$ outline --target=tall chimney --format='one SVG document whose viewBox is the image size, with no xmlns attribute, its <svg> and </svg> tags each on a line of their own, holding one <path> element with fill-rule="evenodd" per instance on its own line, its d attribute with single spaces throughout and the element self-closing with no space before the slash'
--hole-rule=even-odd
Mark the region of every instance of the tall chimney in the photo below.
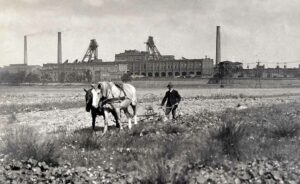
<svg viewBox="0 0 300 184">
<path fill-rule="evenodd" d="M 220 26 L 217 26 L 216 37 L 216 66 L 218 66 L 218 65 L 221 61 L 221 39 L 220 30 Z"/>
<path fill-rule="evenodd" d="M 27 51 L 27 37 L 25 34 L 24 39 L 24 64 L 27 65 L 28 64 Z"/>
<path fill-rule="evenodd" d="M 58 32 L 58 48 L 57 59 L 57 63 L 60 64 L 62 63 L 62 52 L 61 37 L 61 32 Z"/>
</svg>

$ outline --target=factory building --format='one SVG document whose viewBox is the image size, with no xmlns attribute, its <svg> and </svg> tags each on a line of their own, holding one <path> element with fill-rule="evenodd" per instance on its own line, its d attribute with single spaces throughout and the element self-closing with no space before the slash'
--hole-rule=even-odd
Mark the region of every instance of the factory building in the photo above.
<svg viewBox="0 0 300 184">
<path fill-rule="evenodd" d="M 115 55 L 115 62 L 119 62 L 126 63 L 128 68 L 128 72 L 132 73 L 133 75 L 137 75 L 147 77 L 192 77 L 196 76 L 203 77 L 209 77 L 213 75 L 213 60 L 209 58 L 201 59 L 186 59 L 176 60 L 174 55 L 161 55 L 155 44 L 152 36 L 149 36 L 146 45 L 146 51 L 129 50 L 125 50 L 125 52 Z"/>
<path fill-rule="evenodd" d="M 285 64 L 283 68 L 278 66 L 274 68 L 266 68 L 265 65 L 261 65 L 260 63 L 257 64 L 255 68 L 249 69 L 245 69 L 243 68 L 243 64 L 239 62 L 224 61 L 219 63 L 218 68 L 218 74 L 221 76 L 229 78 L 248 78 L 253 79 L 260 78 L 264 79 L 279 78 L 296 78 L 300 77 L 300 67 L 298 68 L 287 68 Z"/>
<path fill-rule="evenodd" d="M 211 77 L 213 74 L 213 60 L 209 58 L 201 59 L 186 59 L 176 60 L 174 55 L 161 55 L 154 43 L 153 37 L 150 35 L 146 43 L 146 51 L 130 50 L 126 50 L 122 53 L 116 54 L 114 62 L 104 62 L 100 59 L 98 59 L 98 45 L 95 39 L 91 40 L 85 55 L 81 61 L 76 60 L 72 63 L 69 63 L 67 59 L 63 64 L 61 61 L 61 32 L 58 35 L 58 59 L 57 64 L 55 63 L 44 64 L 42 70 L 43 74 L 50 76 L 51 80 L 56 82 L 61 81 L 71 82 L 75 80 L 81 82 L 87 81 L 88 76 L 91 76 L 91 80 L 95 82 L 103 80 L 119 80 L 124 73 L 129 73 L 143 77 L 196 77 L 194 76 L 203 77 Z"/>
<path fill-rule="evenodd" d="M 82 62 L 78 63 L 73 63 L 53 64 L 55 63 L 44 64 L 42 70 L 43 74 L 51 77 L 51 81 L 60 82 L 58 81 L 71 82 L 95 82 L 105 80 L 119 80 L 123 74 L 127 72 L 127 65 L 123 64 L 108 62 L 90 62 L 88 63 Z M 90 75 L 90 80 L 89 78 Z"/>
<path fill-rule="evenodd" d="M 289 68 L 283 67 L 283 68 L 278 66 L 274 68 L 265 68 L 265 66 L 263 65 L 259 65 L 261 66 L 251 69 L 244 69 L 243 68 L 241 77 L 246 78 L 262 78 L 266 79 L 277 78 L 299 78 L 300 76 L 300 67 L 298 68 Z"/>
<path fill-rule="evenodd" d="M 134 75 L 139 75 L 147 77 L 164 77 L 196 77 L 194 76 L 203 77 L 211 77 L 213 74 L 213 60 L 209 58 L 205 58 L 203 59 L 193 59 L 171 60 L 153 61 L 155 60 L 149 61 L 140 61 L 138 62 L 134 61 L 130 61 L 122 62 L 127 64 L 128 70 L 128 71 Z"/>
<path fill-rule="evenodd" d="M 157 48 L 155 44 L 152 36 L 149 36 L 147 41 L 145 42 L 146 46 L 146 51 L 130 50 L 126 50 L 123 53 L 115 54 L 115 61 L 111 62 L 104 62 L 98 58 L 98 44 L 96 40 L 92 39 L 84 56 L 81 60 L 76 60 L 72 62 L 66 61 L 62 62 L 62 36 L 61 32 L 58 32 L 57 47 L 57 62 L 44 64 L 42 67 L 38 66 L 33 66 L 27 65 L 28 61 L 27 54 L 27 37 L 24 35 L 24 64 L 11 65 L 8 67 L 4 67 L 3 70 L 7 70 L 12 73 L 25 70 L 26 72 L 39 71 L 42 78 L 50 82 L 87 82 L 85 81 L 94 82 L 105 80 L 120 80 L 122 75 L 129 73 L 141 77 L 152 77 L 171 78 L 184 77 L 182 78 L 191 77 L 205 77 L 205 78 L 213 76 L 214 70 L 214 64 L 212 59 L 206 57 L 203 59 L 175 59 L 174 55 L 162 55 Z"/>
<path fill-rule="evenodd" d="M 38 65 L 34 65 L 20 64 L 11 64 L 8 66 L 4 66 L 2 69 L 2 71 L 8 72 L 12 74 L 15 74 L 21 72 L 25 72 L 26 75 L 30 73 L 40 74 L 40 70 L 42 67 Z"/>
</svg>

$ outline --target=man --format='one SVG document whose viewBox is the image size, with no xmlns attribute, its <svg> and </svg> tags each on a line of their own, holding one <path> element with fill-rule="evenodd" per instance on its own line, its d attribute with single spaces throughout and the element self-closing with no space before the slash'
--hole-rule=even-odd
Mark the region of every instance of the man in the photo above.
<svg viewBox="0 0 300 184">
<path fill-rule="evenodd" d="M 177 91 L 173 89 L 173 84 L 170 82 L 167 86 L 169 90 L 166 93 L 162 101 L 161 106 L 163 106 L 167 100 L 166 106 L 166 110 L 165 114 L 167 118 L 168 117 L 171 111 L 172 113 L 172 117 L 174 121 L 176 118 L 176 110 L 181 99 L 181 97 Z"/>
</svg>

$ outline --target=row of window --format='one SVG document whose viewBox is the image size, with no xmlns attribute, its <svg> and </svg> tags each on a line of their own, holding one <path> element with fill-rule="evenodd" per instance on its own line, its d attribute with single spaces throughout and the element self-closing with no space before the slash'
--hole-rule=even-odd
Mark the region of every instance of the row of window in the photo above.
<svg viewBox="0 0 300 184">
<path fill-rule="evenodd" d="M 149 72 L 148 73 L 142 72 L 141 75 L 142 75 L 150 77 L 163 77 L 170 76 L 168 77 L 177 76 L 182 76 L 195 75 L 200 76 L 201 74 L 201 72 L 199 71 L 195 72 L 181 72 L 181 75 L 180 72 L 160 72 L 162 73 L 156 72 L 155 73 Z M 135 74 L 136 75 L 140 75 L 137 71 Z"/>
<path fill-rule="evenodd" d="M 161 69 L 170 69 L 174 68 L 175 69 L 179 69 L 179 64 L 166 64 L 163 63 L 159 64 L 150 64 L 147 66 L 146 64 L 142 64 L 141 68 L 145 70 L 147 69 L 145 68 L 150 69 L 158 70 Z M 195 63 L 195 66 L 192 62 L 192 64 L 181 63 L 183 64 L 180 64 L 180 68 L 199 68 L 201 67 L 201 63 Z M 135 70 L 139 70 L 140 68 L 140 64 L 134 64 L 133 67 Z"/>
</svg>

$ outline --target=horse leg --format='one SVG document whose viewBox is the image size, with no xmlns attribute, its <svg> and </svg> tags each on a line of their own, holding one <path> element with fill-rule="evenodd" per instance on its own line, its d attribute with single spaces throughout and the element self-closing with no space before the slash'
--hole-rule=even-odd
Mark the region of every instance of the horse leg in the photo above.
<svg viewBox="0 0 300 184">
<path fill-rule="evenodd" d="M 136 115 L 137 111 L 136 113 L 137 109 L 136 105 L 132 105 L 131 103 L 131 106 L 133 110 L 133 112 L 134 124 L 138 124 L 137 121 L 137 113 Z"/>
<path fill-rule="evenodd" d="M 92 112 L 91 114 L 92 116 L 92 129 L 95 130 L 95 126 L 96 118 L 97 115 L 96 114 Z"/>
<path fill-rule="evenodd" d="M 115 108 L 114 110 L 116 113 L 116 117 L 117 117 L 119 122 L 119 126 L 122 131 L 123 128 L 121 118 L 121 109 L 119 108 Z"/>
<path fill-rule="evenodd" d="M 113 109 L 109 108 L 108 110 L 113 116 L 116 122 L 116 127 L 119 128 L 120 128 L 120 125 L 118 115 L 115 109 Z"/>
<path fill-rule="evenodd" d="M 107 132 L 108 128 L 108 120 L 107 122 L 108 114 L 108 113 L 105 109 L 104 111 L 104 116 L 103 114 L 104 120 L 104 127 L 103 134 L 105 134 Z"/>
<path fill-rule="evenodd" d="M 131 101 L 132 100 L 126 99 L 124 100 L 120 103 L 120 109 L 124 110 L 124 112 L 128 120 L 128 125 L 130 130 L 132 126 L 131 121 L 131 116 L 128 110 L 129 105 L 130 107 Z"/>
<path fill-rule="evenodd" d="M 124 110 L 124 114 L 125 113 L 128 120 L 128 126 L 130 130 L 132 127 L 131 116 L 128 110 L 128 108 L 125 108 Z"/>
</svg>

